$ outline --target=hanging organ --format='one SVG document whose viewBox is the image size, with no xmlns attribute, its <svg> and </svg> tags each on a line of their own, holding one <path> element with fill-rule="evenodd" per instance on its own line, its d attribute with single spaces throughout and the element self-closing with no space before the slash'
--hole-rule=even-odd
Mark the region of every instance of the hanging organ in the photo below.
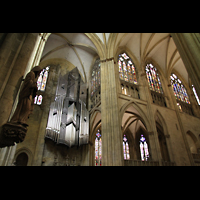
<svg viewBox="0 0 200 200">
<path fill-rule="evenodd" d="M 83 82 L 77 68 L 75 68 L 70 72 L 63 76 L 61 74 L 58 81 L 57 88 L 55 97 L 55 101 L 51 103 L 46 131 L 46 138 L 49 138 L 58 143 L 64 144 L 70 147 L 77 145 L 87 144 L 89 140 L 89 113 L 86 107 L 86 97 L 87 91 L 86 86 Z"/>
</svg>

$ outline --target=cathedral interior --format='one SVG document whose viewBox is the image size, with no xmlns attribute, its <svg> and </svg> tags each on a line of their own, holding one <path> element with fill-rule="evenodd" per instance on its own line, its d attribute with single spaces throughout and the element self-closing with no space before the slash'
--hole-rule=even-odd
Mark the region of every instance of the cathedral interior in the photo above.
<svg viewBox="0 0 200 200">
<path fill-rule="evenodd" d="M 195 33 L 0 33 L 0 134 L 4 135 L 3 125 L 11 121 L 19 102 L 21 89 L 27 75 L 36 65 L 42 69 L 34 81 L 37 86 L 37 93 L 32 100 L 33 109 L 26 123 L 27 129 L 23 142 L 16 142 L 10 146 L 1 146 L 0 151 L 0 166 L 200 166 L 200 33 Z"/>
</svg>

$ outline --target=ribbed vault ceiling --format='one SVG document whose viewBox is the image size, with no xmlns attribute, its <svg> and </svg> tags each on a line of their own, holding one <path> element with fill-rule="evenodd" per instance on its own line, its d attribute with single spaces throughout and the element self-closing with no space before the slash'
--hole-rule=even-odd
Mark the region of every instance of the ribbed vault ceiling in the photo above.
<svg viewBox="0 0 200 200">
<path fill-rule="evenodd" d="M 115 48 L 117 47 L 121 47 L 126 46 L 135 56 L 139 62 L 140 63 L 148 58 L 151 58 L 156 61 L 162 70 L 164 74 L 167 78 L 173 69 L 174 69 L 179 72 L 180 75 L 184 78 L 187 83 L 188 81 L 188 74 L 186 70 L 182 60 L 174 42 L 170 34 L 171 33 L 119 33 L 115 44 Z"/>
<path fill-rule="evenodd" d="M 177 70 L 182 77 L 188 82 L 188 74 L 181 58 L 173 40 L 169 33 L 118 33 L 115 38 L 114 45 L 114 51 L 115 53 L 119 47 L 125 47 L 131 51 L 137 59 L 140 64 L 148 58 L 152 58 L 158 64 L 164 75 L 164 76 L 168 77 L 172 70 L 173 69 Z M 94 59 L 98 56 L 98 51 L 96 47 L 92 41 L 83 33 L 52 33 L 49 37 L 44 48 L 42 56 L 41 61 L 43 61 L 54 58 L 59 58 L 66 59 L 79 69 L 86 81 L 89 81 L 90 68 L 92 64 Z M 96 33 L 97 38 L 99 38 L 104 49 L 109 48 L 107 45 L 112 34 L 110 33 Z"/>
</svg>

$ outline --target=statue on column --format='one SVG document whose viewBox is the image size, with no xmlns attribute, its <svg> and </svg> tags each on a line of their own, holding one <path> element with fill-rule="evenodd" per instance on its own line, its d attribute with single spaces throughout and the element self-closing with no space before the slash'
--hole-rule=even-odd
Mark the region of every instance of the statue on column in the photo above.
<svg viewBox="0 0 200 200">
<path fill-rule="evenodd" d="M 16 143 L 22 142 L 24 139 L 26 135 L 28 124 L 26 123 L 28 119 L 30 114 L 33 112 L 34 104 L 34 99 L 37 93 L 38 88 L 37 87 L 37 79 L 42 69 L 38 66 L 36 66 L 27 74 L 22 85 L 22 88 L 19 94 L 19 98 L 16 110 L 11 119 L 11 120 L 2 126 L 2 130 L 0 136 L 0 148 L 11 146 L 12 146 Z"/>
</svg>

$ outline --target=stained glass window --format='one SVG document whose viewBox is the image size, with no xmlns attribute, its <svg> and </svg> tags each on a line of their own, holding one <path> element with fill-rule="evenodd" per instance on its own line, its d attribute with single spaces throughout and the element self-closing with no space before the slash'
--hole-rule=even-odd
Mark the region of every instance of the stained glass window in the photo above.
<svg viewBox="0 0 200 200">
<path fill-rule="evenodd" d="M 37 82 L 38 91 L 40 91 L 44 92 L 45 90 L 46 85 L 49 71 L 50 66 L 48 66 L 41 71 L 39 76 Z M 34 100 L 34 104 L 39 105 L 41 105 L 43 97 L 42 95 L 36 95 L 35 99 Z"/>
<path fill-rule="evenodd" d="M 149 84 L 150 90 L 151 90 L 155 91 L 159 93 L 163 93 L 163 91 L 159 75 L 157 70 L 156 67 L 155 67 L 151 64 L 147 64 L 146 67 L 146 71 L 147 79 Z"/>
<path fill-rule="evenodd" d="M 124 135 L 123 140 L 123 148 L 124 160 L 129 160 L 130 159 L 129 146 L 128 141 L 126 135 Z"/>
<path fill-rule="evenodd" d="M 194 85 L 192 85 L 192 89 L 195 97 L 198 104 L 199 105 L 200 105 L 200 101 L 196 91 Z"/>
<path fill-rule="evenodd" d="M 41 105 L 42 101 L 42 97 L 43 99 L 42 95 L 40 95 L 38 96 L 37 94 L 34 100 L 34 104 Z"/>
<path fill-rule="evenodd" d="M 92 98 L 95 93 L 100 87 L 101 82 L 100 71 L 100 61 L 98 58 L 95 62 L 92 72 L 91 79 L 91 96 Z"/>
<path fill-rule="evenodd" d="M 39 77 L 37 81 L 37 84 L 38 90 L 43 91 L 45 91 L 46 84 L 48 76 L 49 68 L 49 66 L 46 67 L 46 68 L 42 70 Z"/>
<path fill-rule="evenodd" d="M 118 63 L 119 73 L 119 77 L 120 79 L 125 81 L 128 82 L 132 83 L 137 84 L 137 80 L 135 67 L 132 61 L 129 56 L 125 53 L 119 55 Z"/>
<path fill-rule="evenodd" d="M 147 146 L 146 138 L 142 135 L 141 134 L 140 143 L 140 148 L 141 160 L 143 161 L 147 161 L 149 157 L 148 144 Z"/>
<path fill-rule="evenodd" d="M 189 97 L 185 88 L 181 81 L 175 74 L 171 74 L 170 78 L 171 82 L 171 85 L 175 96 L 177 100 L 183 101 L 184 102 L 190 104 Z"/>
<path fill-rule="evenodd" d="M 95 141 L 95 166 L 101 166 L 102 154 L 102 143 L 100 130 L 98 130 L 96 134 Z"/>
</svg>

